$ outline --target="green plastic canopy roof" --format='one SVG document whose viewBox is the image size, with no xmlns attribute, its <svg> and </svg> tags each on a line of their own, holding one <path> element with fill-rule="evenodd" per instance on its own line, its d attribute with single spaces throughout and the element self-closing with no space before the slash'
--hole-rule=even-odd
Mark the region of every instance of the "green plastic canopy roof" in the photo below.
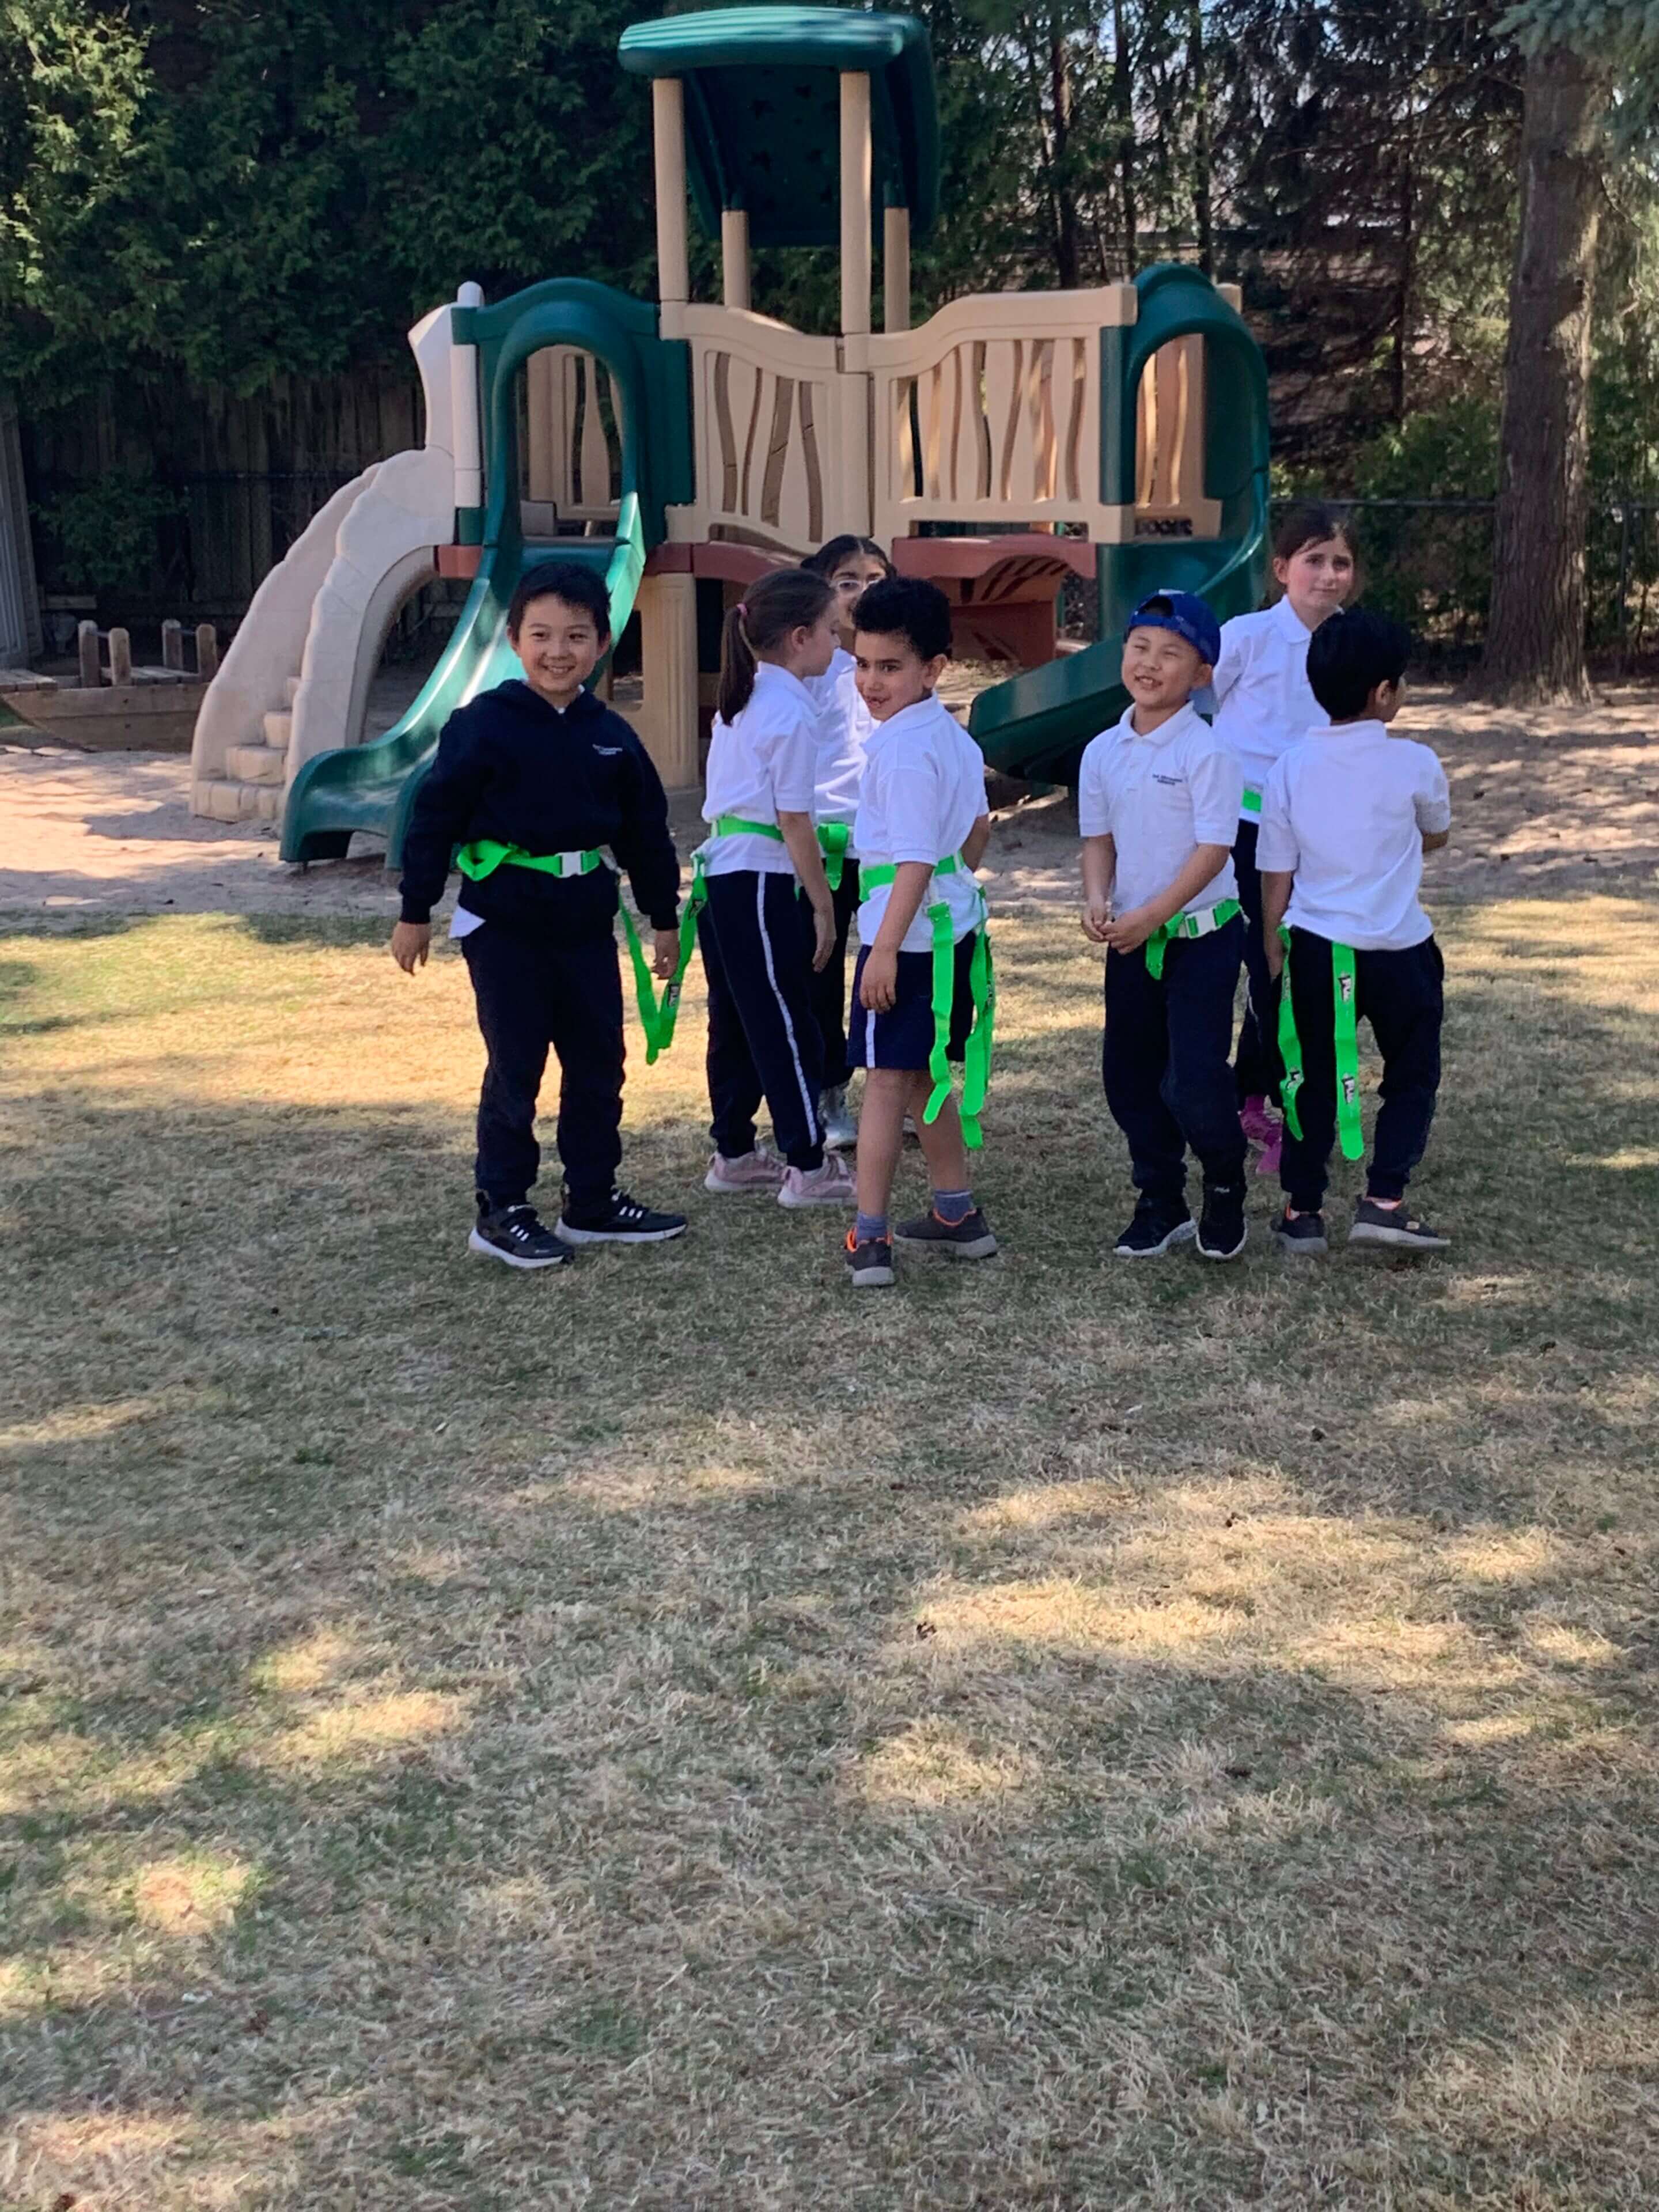
<svg viewBox="0 0 1659 2212">
<path fill-rule="evenodd" d="M 764 5 L 702 11 L 632 25 L 619 41 L 621 66 L 638 76 L 680 78 L 684 86 L 688 167 L 699 217 L 717 235 L 722 208 L 745 210 L 752 246 L 834 246 L 839 243 L 839 75 L 867 72 L 872 89 L 872 194 L 877 226 L 884 204 L 908 208 L 913 237 L 925 237 L 936 216 L 939 191 L 939 128 L 931 47 L 926 27 L 914 17 L 814 6 Z"/>
</svg>

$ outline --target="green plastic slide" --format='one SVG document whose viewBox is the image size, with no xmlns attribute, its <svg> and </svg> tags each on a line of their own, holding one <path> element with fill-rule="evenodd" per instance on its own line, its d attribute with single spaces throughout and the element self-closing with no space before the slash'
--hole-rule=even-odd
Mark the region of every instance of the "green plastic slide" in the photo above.
<svg viewBox="0 0 1659 2212">
<path fill-rule="evenodd" d="M 612 636 L 618 636 L 632 610 L 646 555 L 638 527 L 637 501 L 629 501 L 633 531 L 614 541 L 575 538 L 518 545 L 505 553 L 489 548 L 447 647 L 415 702 L 392 730 L 378 740 L 319 755 L 301 767 L 289 790 L 284 811 L 282 857 L 295 861 L 343 857 L 354 830 L 387 838 L 389 866 L 398 865 L 410 809 L 447 719 L 459 706 L 523 672 L 506 635 L 506 618 L 514 590 L 526 569 L 546 560 L 574 561 L 602 569 L 610 592 Z"/>
<path fill-rule="evenodd" d="M 393 729 L 379 740 L 320 753 L 299 769 L 286 798 L 281 850 L 283 860 L 301 861 L 344 856 L 354 831 L 386 838 L 388 867 L 398 866 L 410 808 L 445 724 L 457 708 L 520 672 L 505 632 L 512 592 L 527 568 L 552 558 L 599 568 L 610 593 L 612 638 L 618 637 L 634 606 L 647 555 L 665 536 L 664 507 L 692 498 L 692 458 L 689 350 L 683 343 L 658 337 L 656 309 L 586 280 L 551 280 L 489 307 L 453 308 L 455 343 L 477 349 L 488 507 L 457 512 L 457 539 L 480 544 L 479 569 L 450 642 L 413 706 Z M 517 380 L 532 353 L 561 344 L 594 354 L 609 371 L 620 434 L 622 481 L 615 538 L 562 537 L 526 543 L 520 533 Z"/>
<path fill-rule="evenodd" d="M 1219 531 L 1213 539 L 1153 538 L 1098 549 L 1099 643 L 1036 668 L 981 693 L 974 703 L 969 726 L 990 768 L 1030 781 L 1072 782 L 1083 746 L 1120 717 L 1128 701 L 1120 682 L 1121 632 L 1128 615 L 1145 598 L 1164 588 L 1201 594 L 1221 621 L 1259 605 L 1266 581 L 1268 513 L 1267 394 L 1263 359 L 1244 322 L 1198 270 L 1163 264 L 1138 276 L 1139 311 L 1134 325 L 1103 331 L 1102 499 L 1109 504 L 1133 501 L 1137 398 L 1141 374 L 1161 346 L 1179 337 L 1200 334 L 1206 344 L 1204 493 L 1221 504 Z"/>
</svg>

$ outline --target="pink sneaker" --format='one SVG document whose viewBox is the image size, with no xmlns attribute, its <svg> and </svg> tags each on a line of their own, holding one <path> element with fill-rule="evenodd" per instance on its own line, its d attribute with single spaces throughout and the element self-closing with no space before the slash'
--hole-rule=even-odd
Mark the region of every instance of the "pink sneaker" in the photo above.
<svg viewBox="0 0 1659 2212">
<path fill-rule="evenodd" d="M 785 1164 L 762 1144 L 750 1153 L 730 1159 L 716 1152 L 713 1155 L 704 1181 L 705 1188 L 714 1193 L 732 1194 L 757 1192 L 777 1193 L 785 1176 Z"/>
<path fill-rule="evenodd" d="M 1276 1141 L 1279 1123 L 1268 1111 L 1265 1097 L 1253 1095 L 1243 1101 L 1239 1117 L 1245 1138 L 1251 1143 L 1267 1145 Z"/>
<path fill-rule="evenodd" d="M 808 1171 L 791 1167 L 786 1168 L 777 1201 L 785 1207 L 793 1208 L 823 1206 L 851 1206 L 856 1203 L 856 1185 L 845 1157 L 838 1153 L 827 1153 L 819 1170 Z"/>
<path fill-rule="evenodd" d="M 1271 1135 L 1264 1145 L 1256 1163 L 1255 1173 L 1259 1176 L 1278 1176 L 1280 1169 L 1282 1147 L 1282 1129 L 1276 1123 L 1273 1127 Z"/>
</svg>

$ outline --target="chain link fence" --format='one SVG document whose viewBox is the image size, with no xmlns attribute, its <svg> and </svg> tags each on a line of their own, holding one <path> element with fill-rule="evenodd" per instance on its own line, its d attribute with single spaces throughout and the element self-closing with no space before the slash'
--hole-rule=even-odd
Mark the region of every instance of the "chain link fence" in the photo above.
<svg viewBox="0 0 1659 2212">
<path fill-rule="evenodd" d="M 1413 631 L 1423 661 L 1455 667 L 1474 660 L 1485 641 L 1492 580 L 1493 500 L 1421 498 L 1343 501 L 1361 544 L 1365 602 L 1405 623 Z M 1627 496 L 1592 505 L 1586 543 L 1587 643 L 1597 659 L 1625 670 L 1635 669 L 1659 654 L 1659 501 Z"/>
<path fill-rule="evenodd" d="M 234 626 L 261 581 L 331 495 L 358 471 L 346 467 L 276 473 L 223 473 L 142 483 L 132 478 L 39 486 L 33 512 L 40 589 L 51 623 L 54 599 L 65 612 L 95 603 L 102 618 L 143 623 L 171 616 Z M 1454 668 L 1474 660 L 1484 641 L 1491 594 L 1493 501 L 1455 498 L 1358 499 L 1341 502 L 1354 520 L 1361 546 L 1366 600 L 1410 626 L 1424 662 Z M 1659 660 L 1659 499 L 1633 496 L 1600 501 L 1592 508 L 1587 544 L 1588 642 L 1601 662 L 1629 671 Z M 1082 585 L 1066 592 L 1063 627 L 1073 636 L 1093 635 L 1093 587 Z"/>
</svg>

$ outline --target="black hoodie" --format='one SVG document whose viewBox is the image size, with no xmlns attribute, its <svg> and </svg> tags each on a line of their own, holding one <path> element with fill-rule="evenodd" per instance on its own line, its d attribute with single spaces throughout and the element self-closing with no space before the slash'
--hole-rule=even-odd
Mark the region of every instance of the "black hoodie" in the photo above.
<svg viewBox="0 0 1659 2212">
<path fill-rule="evenodd" d="M 678 915 L 679 861 L 668 830 L 666 800 L 655 768 L 629 724 L 586 689 L 562 712 L 523 682 L 512 679 L 455 711 L 443 729 L 434 763 L 418 790 L 403 847 L 402 920 L 425 923 L 442 894 L 455 848 L 479 839 L 513 844 L 538 857 L 586 848 L 608 848 L 629 877 L 636 904 L 656 930 L 673 928 Z M 564 945 L 609 933 L 618 904 L 617 878 L 609 866 L 571 878 L 504 863 L 483 880 L 463 879 L 459 904 L 492 924 Z"/>
</svg>

